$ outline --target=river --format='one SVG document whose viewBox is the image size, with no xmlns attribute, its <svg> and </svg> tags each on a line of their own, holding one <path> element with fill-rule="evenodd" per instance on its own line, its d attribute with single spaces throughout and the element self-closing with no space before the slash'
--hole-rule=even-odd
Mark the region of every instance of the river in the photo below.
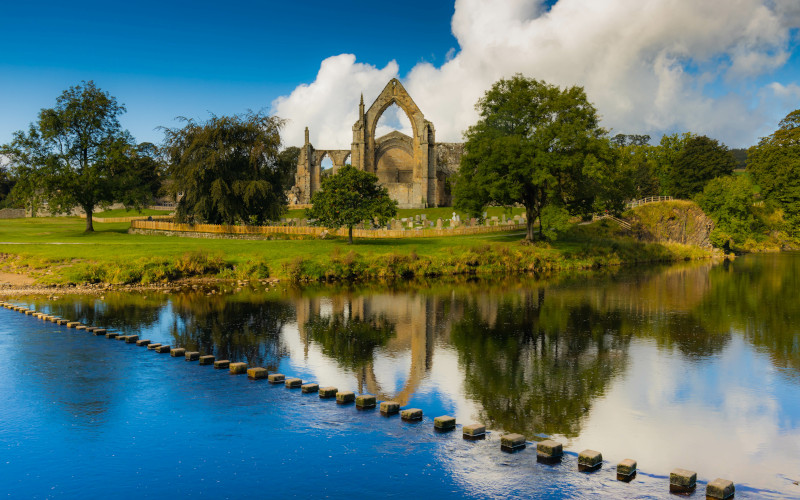
<svg viewBox="0 0 800 500">
<path fill-rule="evenodd" d="M 186 291 L 181 293 L 108 293 L 104 296 L 17 297 L 9 301 L 85 323 L 281 373 L 422 409 L 426 418 L 416 425 L 316 397 L 126 344 L 47 323 L 7 310 L 0 310 L 0 488 L 11 498 L 238 496 L 245 494 L 275 498 L 361 495 L 496 498 L 670 498 L 668 475 L 676 467 L 698 471 L 697 498 L 702 498 L 706 483 L 720 476 L 736 482 L 737 498 L 800 498 L 800 254 L 747 255 L 732 262 L 639 267 L 554 277 L 446 282 L 437 281 L 375 286 Z M 464 441 L 460 432 L 433 433 L 433 418 L 448 413 L 460 424 L 483 423 L 491 431 L 485 441 Z M 535 442 L 547 437 L 563 443 L 566 455 L 558 465 L 536 463 Z M 588 448 L 602 452 L 605 462 L 599 472 L 577 472 L 577 452 Z M 506 431 L 525 435 L 529 448 L 513 454 L 500 451 L 499 436 Z M 615 465 L 625 457 L 638 460 L 639 473 L 631 483 L 616 482 Z"/>
</svg>

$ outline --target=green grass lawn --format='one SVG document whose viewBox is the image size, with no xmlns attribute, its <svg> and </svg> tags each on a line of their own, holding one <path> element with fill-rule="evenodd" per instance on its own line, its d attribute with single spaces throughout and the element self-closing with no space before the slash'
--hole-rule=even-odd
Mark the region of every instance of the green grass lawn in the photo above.
<svg viewBox="0 0 800 500">
<path fill-rule="evenodd" d="M 279 269 L 283 263 L 301 257 L 309 259 L 326 258 L 333 254 L 351 252 L 379 255 L 397 252 L 415 252 L 420 255 L 445 255 L 453 247 L 463 250 L 486 244 L 518 244 L 523 234 L 495 234 L 438 238 L 356 240 L 353 245 L 348 245 L 345 239 L 263 240 L 210 239 L 128 234 L 129 223 L 108 223 L 96 225 L 94 233 L 85 233 L 85 220 L 75 217 L 0 219 L 0 253 L 19 256 L 18 264 L 37 269 L 33 274 L 46 273 L 51 265 L 61 266 L 87 262 L 107 264 L 136 260 L 145 257 L 178 257 L 190 252 L 202 252 L 221 256 L 224 261 L 233 264 L 254 260 L 267 261 L 271 269 Z"/>
<path fill-rule="evenodd" d="M 295 280 L 374 279 L 385 277 L 436 276 L 458 274 L 515 274 L 519 272 L 592 267 L 630 262 L 695 258 L 702 254 L 689 250 L 614 238 L 614 229 L 603 225 L 578 227 L 561 241 L 548 244 L 522 245 L 523 232 L 515 232 L 434 238 L 380 239 L 357 239 L 353 245 L 348 245 L 346 239 L 252 240 L 195 238 L 128 234 L 129 223 L 98 223 L 93 233 L 84 233 L 85 221 L 77 217 L 0 219 L 0 264 L 6 271 L 27 273 L 43 283 L 72 283 L 95 282 L 126 283 L 166 281 L 183 276 L 208 275 L 242 279 L 270 276 Z"/>
<path fill-rule="evenodd" d="M 142 209 L 141 211 L 120 209 L 115 209 L 111 210 L 107 210 L 102 212 L 95 212 L 92 217 L 100 219 L 105 218 L 131 217 L 159 215 L 168 215 L 172 213 L 172 211 L 162 210 Z"/>
</svg>

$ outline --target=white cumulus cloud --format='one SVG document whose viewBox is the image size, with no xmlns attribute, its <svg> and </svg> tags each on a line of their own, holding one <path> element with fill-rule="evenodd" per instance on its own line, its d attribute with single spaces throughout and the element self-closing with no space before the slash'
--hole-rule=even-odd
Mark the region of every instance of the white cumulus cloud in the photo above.
<svg viewBox="0 0 800 500">
<path fill-rule="evenodd" d="M 461 141 L 463 131 L 478 118 L 473 105 L 497 79 L 519 73 L 559 85 L 582 85 L 602 116 L 604 127 L 625 133 L 648 133 L 657 138 L 664 132 L 689 131 L 717 137 L 733 147 L 752 144 L 758 135 L 768 133 L 788 110 L 782 109 L 779 117 L 767 116 L 782 102 L 780 91 L 797 87 L 792 81 L 769 85 L 770 93 L 755 87 L 755 80 L 785 65 L 791 54 L 792 31 L 800 27 L 800 3 L 795 0 L 603 0 L 560 0 L 548 11 L 541 0 L 505 0 L 499 3 L 482 0 L 457 0 L 451 27 L 460 47 L 440 66 L 419 62 L 402 81 L 427 118 L 434 123 L 438 141 Z M 304 126 L 310 126 L 312 143 L 321 148 L 349 148 L 352 138 L 351 125 L 355 121 L 359 96 L 363 92 L 368 107 L 389 79 L 398 75 L 400 69 L 394 61 L 381 68 L 356 62 L 356 55 L 344 54 L 323 60 L 316 80 L 273 102 L 273 112 L 291 121 L 285 131 L 286 144 L 302 144 Z"/>
</svg>

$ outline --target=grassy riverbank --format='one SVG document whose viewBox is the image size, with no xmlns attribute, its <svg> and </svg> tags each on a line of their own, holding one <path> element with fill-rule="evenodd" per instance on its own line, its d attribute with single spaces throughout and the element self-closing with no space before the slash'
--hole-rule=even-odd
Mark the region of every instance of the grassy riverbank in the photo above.
<svg viewBox="0 0 800 500">
<path fill-rule="evenodd" d="M 345 240 L 252 240 L 206 239 L 127 234 L 129 223 L 97 223 L 95 233 L 83 233 L 84 222 L 77 218 L 39 218 L 30 219 L 0 220 L 0 266 L 4 271 L 26 274 L 43 284 L 98 283 L 128 284 L 165 282 L 189 277 L 202 276 L 229 279 L 257 279 L 271 277 L 299 282 L 343 279 L 366 280 L 429 276 L 515 274 L 598 267 L 640 262 L 673 261 L 710 257 L 709 253 L 699 248 L 673 244 L 649 244 L 618 236 L 614 227 L 604 223 L 576 227 L 562 240 L 552 244 L 522 245 L 522 232 L 439 238 L 383 240 L 360 240 L 349 246 Z"/>
</svg>

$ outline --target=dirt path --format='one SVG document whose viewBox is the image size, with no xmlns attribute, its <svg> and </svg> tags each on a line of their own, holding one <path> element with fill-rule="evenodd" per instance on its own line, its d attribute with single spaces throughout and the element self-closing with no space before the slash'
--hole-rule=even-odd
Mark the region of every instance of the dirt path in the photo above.
<svg viewBox="0 0 800 500">
<path fill-rule="evenodd" d="M 26 275 L 13 273 L 9 273 L 0 271 L 0 284 L 9 284 L 15 286 L 26 286 L 30 285 L 34 283 L 34 279 Z"/>
</svg>

